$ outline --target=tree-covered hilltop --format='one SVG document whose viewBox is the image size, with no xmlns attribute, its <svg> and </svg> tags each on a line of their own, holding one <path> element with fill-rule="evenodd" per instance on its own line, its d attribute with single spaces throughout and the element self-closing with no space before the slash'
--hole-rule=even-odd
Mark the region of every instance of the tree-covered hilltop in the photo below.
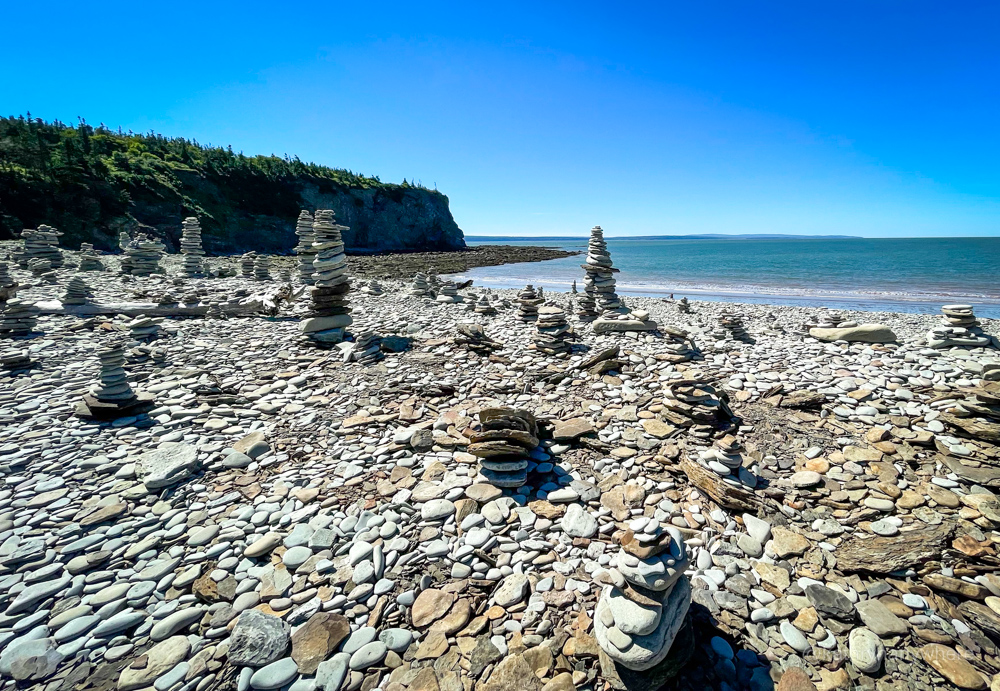
<svg viewBox="0 0 1000 691">
<path fill-rule="evenodd" d="M 333 208 L 339 221 L 351 229 L 344 237 L 349 248 L 377 250 L 436 250 L 464 248 L 462 233 L 451 216 L 446 195 L 420 186 L 388 183 L 348 171 L 276 156 L 246 156 L 226 148 L 206 146 L 187 139 L 117 131 L 80 122 L 77 126 L 34 119 L 29 116 L 0 118 L 0 239 L 14 237 L 24 229 L 46 223 L 65 233 L 61 243 L 73 247 L 86 240 L 105 250 L 115 247 L 120 230 L 146 232 L 163 238 L 175 249 L 183 217 L 195 215 L 201 219 L 206 249 L 213 252 L 286 251 L 295 245 L 294 224 L 301 209 Z"/>
</svg>

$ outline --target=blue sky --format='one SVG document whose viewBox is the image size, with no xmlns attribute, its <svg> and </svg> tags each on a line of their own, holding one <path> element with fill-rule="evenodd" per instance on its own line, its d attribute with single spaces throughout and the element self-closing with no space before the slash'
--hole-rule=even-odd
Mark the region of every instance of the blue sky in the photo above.
<svg viewBox="0 0 1000 691">
<path fill-rule="evenodd" d="M 457 223 L 470 235 L 581 235 L 598 223 L 611 235 L 702 233 L 777 233 L 930 236 L 1000 235 L 1000 40 L 1000 3 L 867 2 L 813 3 L 391 3 L 105 3 L 100 5 L 7 3 L 0 52 L 0 112 L 91 123 L 188 137 L 250 153 L 286 154 L 395 181 L 415 180 L 448 194 Z"/>
</svg>

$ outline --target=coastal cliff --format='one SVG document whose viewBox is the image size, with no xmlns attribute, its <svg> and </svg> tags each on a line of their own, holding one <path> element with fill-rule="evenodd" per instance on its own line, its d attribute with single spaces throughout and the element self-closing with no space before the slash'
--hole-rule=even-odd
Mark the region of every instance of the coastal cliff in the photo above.
<svg viewBox="0 0 1000 691">
<path fill-rule="evenodd" d="M 295 246 L 294 224 L 301 209 L 333 208 L 339 222 L 351 229 L 343 235 L 349 249 L 356 252 L 409 251 L 445 251 L 465 248 L 464 235 L 452 217 L 445 194 L 418 185 L 385 183 L 376 178 L 293 159 L 273 156 L 246 156 L 229 148 L 205 146 L 193 141 L 152 134 L 121 133 L 81 123 L 76 127 L 29 118 L 0 118 L 0 240 L 16 237 L 22 229 L 48 224 L 63 232 L 62 244 L 77 248 L 81 242 L 91 242 L 100 250 L 114 249 L 120 232 L 142 232 L 161 238 L 172 252 L 177 250 L 183 217 L 195 215 L 202 221 L 204 248 L 214 254 L 246 252 L 285 253 Z"/>
</svg>

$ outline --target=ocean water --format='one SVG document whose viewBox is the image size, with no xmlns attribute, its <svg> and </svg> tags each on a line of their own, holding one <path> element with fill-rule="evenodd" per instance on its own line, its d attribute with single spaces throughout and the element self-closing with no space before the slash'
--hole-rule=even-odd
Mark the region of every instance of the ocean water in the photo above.
<svg viewBox="0 0 1000 691">
<path fill-rule="evenodd" d="M 815 306 L 859 310 L 934 313 L 947 303 L 971 303 L 980 317 L 1000 318 L 1000 238 L 800 239 L 662 239 L 606 238 L 616 268 L 619 293 L 624 295 L 673 296 L 698 300 Z M 557 290 L 567 290 L 574 278 L 582 288 L 582 255 L 547 261 L 477 268 L 456 276 L 475 279 L 477 285 L 511 288 L 530 283 Z M 507 238 L 471 239 L 468 244 L 538 245 L 586 252 L 587 238 L 571 239 Z"/>
</svg>

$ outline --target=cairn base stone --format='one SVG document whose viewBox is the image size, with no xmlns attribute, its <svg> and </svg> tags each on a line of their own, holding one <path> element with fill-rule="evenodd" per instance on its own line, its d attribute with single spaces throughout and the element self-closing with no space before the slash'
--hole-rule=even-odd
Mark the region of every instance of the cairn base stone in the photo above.
<svg viewBox="0 0 1000 691">
<path fill-rule="evenodd" d="M 633 636 L 631 645 L 625 650 L 619 650 L 608 638 L 609 629 L 602 621 L 603 609 L 610 607 L 605 596 L 600 599 L 595 610 L 594 623 L 595 636 L 600 646 L 612 660 L 631 670 L 638 671 L 646 671 L 660 664 L 668 655 L 684 621 L 691 602 L 691 588 L 687 578 L 681 577 L 673 586 L 663 603 L 663 611 L 658 625 L 653 632 L 644 636 Z"/>
<path fill-rule="evenodd" d="M 662 662 L 644 671 L 634 671 L 616 662 L 606 653 L 599 648 L 599 660 L 602 678 L 616 691 L 656 691 L 673 679 L 681 672 L 694 654 L 695 644 L 694 626 L 687 619 L 675 638 L 670 651 Z"/>
<path fill-rule="evenodd" d="M 121 403 L 113 402 L 102 402 L 89 393 L 82 396 L 83 400 L 78 402 L 75 413 L 78 417 L 91 420 L 107 421 L 140 414 L 152 410 L 155 404 L 155 397 L 152 393 L 140 392 L 135 398 Z"/>
</svg>

